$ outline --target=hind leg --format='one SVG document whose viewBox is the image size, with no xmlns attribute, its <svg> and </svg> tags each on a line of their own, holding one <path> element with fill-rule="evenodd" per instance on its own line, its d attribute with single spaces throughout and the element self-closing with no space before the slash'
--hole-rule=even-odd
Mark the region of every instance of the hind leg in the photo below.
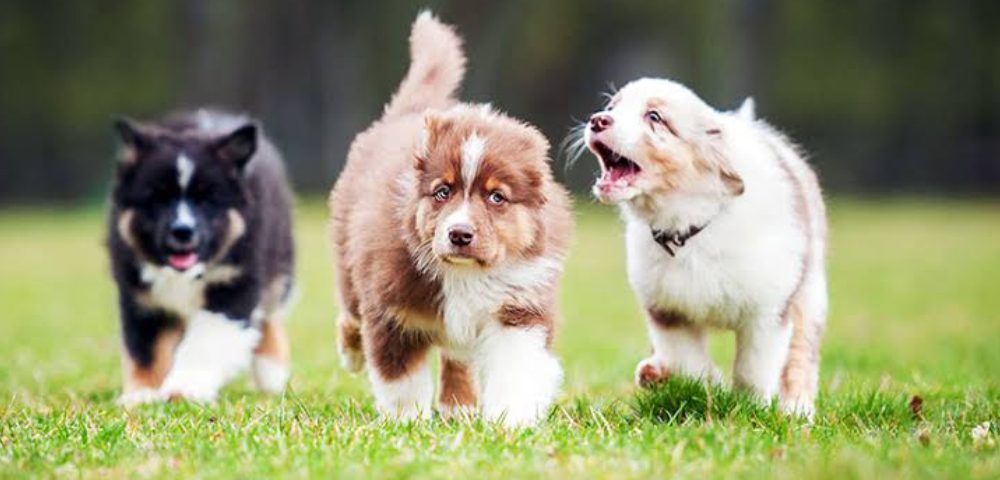
<svg viewBox="0 0 1000 480">
<path fill-rule="evenodd" d="M 279 318 L 273 317 L 261 323 L 261 340 L 254 352 L 252 364 L 252 371 L 254 382 L 258 389 L 268 393 L 277 394 L 282 392 L 290 376 L 290 347 L 283 320 Z"/>
<path fill-rule="evenodd" d="M 793 332 L 790 344 L 788 356 L 781 375 L 780 396 L 781 409 L 787 413 L 800 415 L 812 419 L 815 409 L 815 400 L 818 389 L 819 361 L 819 349 L 822 332 L 822 324 L 814 322 L 810 323 L 796 304 L 789 309 L 788 316 L 793 326 Z"/>
<path fill-rule="evenodd" d="M 362 342 L 361 326 L 359 321 L 344 309 L 342 309 L 337 321 L 338 329 L 337 344 L 342 366 L 347 370 L 354 373 L 361 371 L 364 367 L 365 361 Z"/>
</svg>

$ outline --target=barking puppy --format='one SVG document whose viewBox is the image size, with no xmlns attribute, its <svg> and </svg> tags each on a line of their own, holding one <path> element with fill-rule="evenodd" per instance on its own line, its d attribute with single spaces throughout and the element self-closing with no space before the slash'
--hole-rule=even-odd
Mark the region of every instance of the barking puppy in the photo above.
<svg viewBox="0 0 1000 480">
<path fill-rule="evenodd" d="M 733 383 L 767 401 L 778 396 L 784 410 L 812 416 L 817 388 L 819 349 L 827 311 L 825 264 L 826 221 L 823 202 L 816 177 L 795 147 L 769 124 L 754 118 L 752 99 L 748 99 L 738 112 L 716 112 L 686 87 L 668 80 L 642 79 L 629 84 L 612 97 L 606 109 L 593 115 L 585 129 L 585 143 L 599 160 L 602 174 L 592 189 L 601 202 L 619 204 L 625 221 L 629 280 L 647 316 L 654 354 L 637 365 L 636 382 L 647 385 L 674 373 L 719 380 L 719 373 L 706 351 L 706 328 L 734 329 L 738 341 Z"/>
<path fill-rule="evenodd" d="M 124 405 L 174 398 L 212 402 L 223 385 L 252 364 L 256 386 L 267 392 L 281 392 L 289 375 L 289 348 L 283 328 L 284 306 L 292 288 L 293 252 L 290 211 L 291 199 L 279 153 L 260 133 L 254 122 L 238 116 L 201 110 L 148 125 L 126 120 L 115 123 L 122 145 L 112 196 L 108 238 L 113 274 L 118 287 L 123 344 L 124 392 L 118 401 Z"/>
<path fill-rule="evenodd" d="M 536 129 L 483 106 L 456 103 L 453 96 L 463 76 L 465 60 L 456 33 L 425 11 L 415 20 L 410 39 L 412 65 L 381 119 L 354 140 L 346 166 L 331 194 L 332 233 L 338 268 L 340 304 L 339 346 L 346 369 L 358 371 L 366 364 L 378 408 L 382 413 L 406 419 L 428 415 L 433 407 L 434 385 L 428 356 L 434 346 L 441 350 L 440 406 L 445 414 L 478 407 L 485 418 L 516 426 L 534 423 L 551 405 L 562 378 L 561 366 L 550 351 L 556 314 L 557 288 L 572 229 L 567 191 L 553 181 L 547 157 L 548 143 Z"/>
</svg>

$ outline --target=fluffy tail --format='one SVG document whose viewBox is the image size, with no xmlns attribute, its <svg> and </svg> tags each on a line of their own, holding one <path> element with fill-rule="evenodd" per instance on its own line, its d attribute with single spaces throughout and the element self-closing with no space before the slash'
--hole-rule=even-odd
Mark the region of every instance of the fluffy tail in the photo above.
<svg viewBox="0 0 1000 480">
<path fill-rule="evenodd" d="M 448 105 L 464 76 L 466 59 L 462 51 L 462 42 L 452 27 L 442 23 L 430 12 L 425 10 L 418 15 L 412 27 L 410 38 L 411 64 L 407 74 L 393 97 L 385 109 L 385 116 L 419 112 L 431 107 L 441 108 Z"/>
</svg>

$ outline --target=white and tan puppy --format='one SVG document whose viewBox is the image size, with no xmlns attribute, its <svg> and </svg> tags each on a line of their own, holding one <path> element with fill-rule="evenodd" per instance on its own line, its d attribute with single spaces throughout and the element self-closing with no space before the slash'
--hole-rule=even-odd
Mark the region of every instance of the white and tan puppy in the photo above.
<svg viewBox="0 0 1000 480">
<path fill-rule="evenodd" d="M 777 396 L 784 410 L 812 417 L 817 390 L 820 344 L 827 312 L 825 261 L 826 220 L 822 197 L 815 175 L 790 140 L 764 122 L 754 118 L 752 99 L 735 112 L 715 111 L 685 86 L 664 79 L 640 79 L 627 85 L 613 96 L 604 110 L 593 115 L 583 134 L 588 148 L 599 158 L 602 174 L 592 189 L 601 202 L 619 204 L 625 221 L 629 280 L 647 316 L 653 354 L 638 364 L 635 381 L 644 386 L 676 373 L 716 381 L 721 378 L 705 347 L 708 328 L 735 330 L 738 349 L 734 367 L 734 385 L 769 401 Z"/>
</svg>

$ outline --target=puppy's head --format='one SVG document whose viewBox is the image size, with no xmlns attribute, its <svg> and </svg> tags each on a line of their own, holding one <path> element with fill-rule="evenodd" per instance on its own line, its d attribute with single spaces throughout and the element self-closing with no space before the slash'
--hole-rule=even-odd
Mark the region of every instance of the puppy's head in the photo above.
<svg viewBox="0 0 1000 480">
<path fill-rule="evenodd" d="M 585 130 L 585 140 L 588 147 L 599 160 L 602 174 L 593 187 L 594 195 L 605 204 L 628 201 L 644 195 L 707 195 L 737 196 L 743 193 L 743 181 L 727 162 L 725 151 L 725 134 L 720 115 L 684 86 L 668 80 L 642 79 L 630 83 L 614 95 L 604 110 L 593 114 Z"/>
<path fill-rule="evenodd" d="M 417 236 L 422 245 L 430 245 L 434 258 L 446 267 L 491 268 L 510 259 L 527 256 L 540 247 L 543 236 L 542 208 L 546 202 L 545 187 L 551 179 L 547 156 L 549 145 L 543 136 L 535 129 L 501 114 L 490 111 L 488 106 L 459 105 L 447 111 L 426 113 L 424 135 L 416 153 L 414 163 L 417 195 L 414 222 Z"/>
<path fill-rule="evenodd" d="M 120 213 L 115 226 L 119 235 L 141 258 L 159 265 L 167 265 L 181 272 L 221 257 L 245 231 L 245 221 L 240 212 L 250 201 L 243 173 L 257 147 L 257 127 L 252 123 L 245 123 L 225 133 L 211 133 L 194 129 L 185 131 L 120 119 L 114 124 L 121 141 L 121 147 L 112 199 Z"/>
</svg>

